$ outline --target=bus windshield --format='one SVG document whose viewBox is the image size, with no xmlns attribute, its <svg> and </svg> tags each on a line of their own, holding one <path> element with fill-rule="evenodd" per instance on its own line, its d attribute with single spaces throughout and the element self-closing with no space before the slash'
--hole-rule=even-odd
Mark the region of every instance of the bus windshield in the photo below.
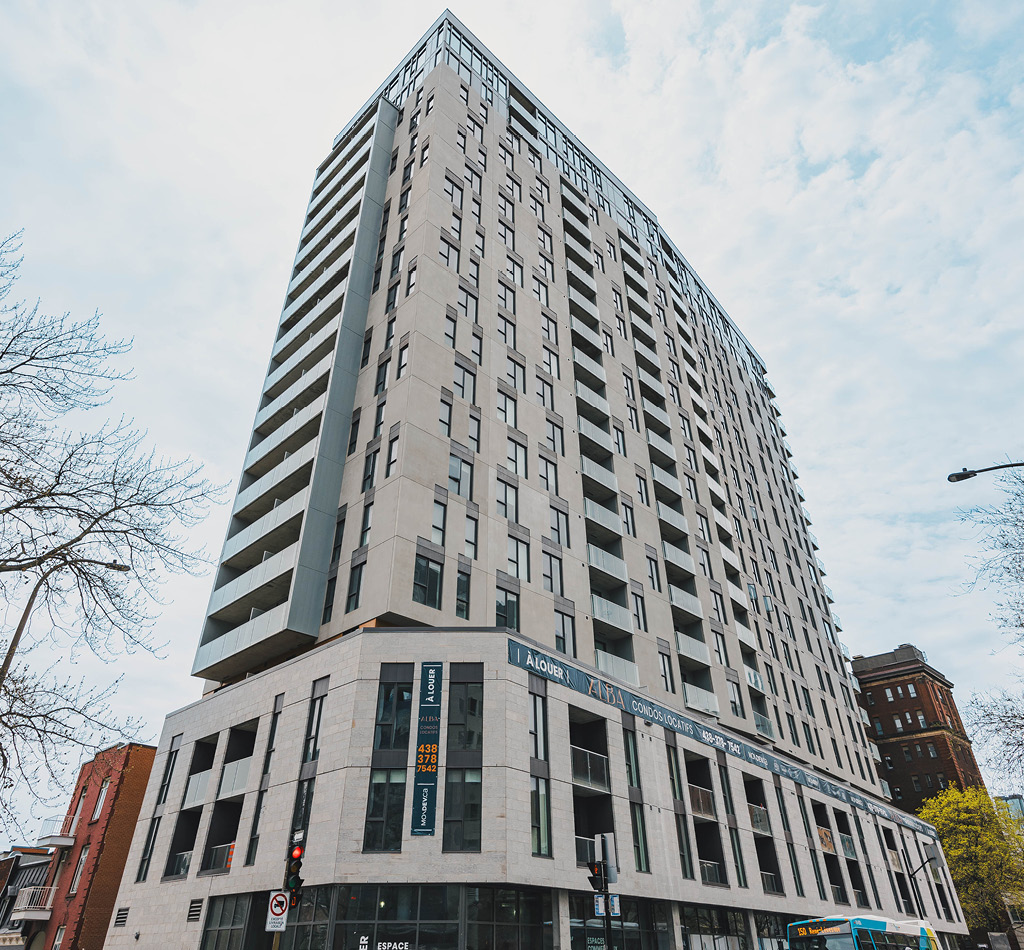
<svg viewBox="0 0 1024 950">
<path fill-rule="evenodd" d="M 821 934 L 803 937 L 791 936 L 789 942 L 789 950 L 856 950 L 852 933 L 838 933 L 836 934 Z"/>
</svg>

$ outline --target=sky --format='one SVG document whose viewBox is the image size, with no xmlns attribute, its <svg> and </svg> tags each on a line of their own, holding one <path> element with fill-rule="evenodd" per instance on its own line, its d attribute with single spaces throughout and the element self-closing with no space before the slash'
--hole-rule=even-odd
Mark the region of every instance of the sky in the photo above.
<svg viewBox="0 0 1024 950">
<path fill-rule="evenodd" d="M 466 0 L 452 12 L 647 205 L 767 363 L 851 652 L 870 654 L 913 642 L 954 682 L 961 706 L 974 691 L 1010 685 L 1024 658 L 991 620 L 997 592 L 966 588 L 983 547 L 961 510 L 1001 498 L 992 475 L 949 485 L 947 472 L 1024 458 L 1019 397 L 1024 350 L 1024 120 L 1024 6 L 993 0 L 900 4 L 871 0 L 829 4 L 703 0 Z M 213 481 L 236 483 L 314 174 L 337 133 L 443 10 L 404 0 L 389 3 L 160 0 L 128 5 L 114 0 L 12 0 L 0 6 L 0 234 L 24 228 L 20 295 L 83 318 L 99 309 L 109 336 L 134 338 L 132 381 L 121 384 L 107 413 L 132 415 L 163 454 L 200 460 Z M 165 712 L 198 698 L 201 683 L 188 675 L 210 590 L 210 576 L 170 579 L 155 637 L 164 647 L 104 665 L 79 653 L 71 670 L 101 683 L 123 674 L 116 706 L 144 721 L 140 739 L 156 740 Z M 216 556 L 229 516 L 223 505 L 193 535 Z M 25 814 L 26 833 L 34 834 L 39 811 Z M 32 656 L 41 663 L 52 648 L 44 643 Z"/>
</svg>

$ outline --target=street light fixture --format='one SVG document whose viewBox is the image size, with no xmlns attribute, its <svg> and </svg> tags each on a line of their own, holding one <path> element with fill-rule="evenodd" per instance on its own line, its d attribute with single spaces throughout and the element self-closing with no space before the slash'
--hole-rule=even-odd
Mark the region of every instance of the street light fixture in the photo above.
<svg viewBox="0 0 1024 950">
<path fill-rule="evenodd" d="M 1018 467 L 1024 467 L 1024 462 L 1015 462 L 973 470 L 969 470 L 965 468 L 958 472 L 953 472 L 947 476 L 947 480 L 952 483 L 962 481 L 976 476 L 980 473 L 1002 469 Z"/>
</svg>

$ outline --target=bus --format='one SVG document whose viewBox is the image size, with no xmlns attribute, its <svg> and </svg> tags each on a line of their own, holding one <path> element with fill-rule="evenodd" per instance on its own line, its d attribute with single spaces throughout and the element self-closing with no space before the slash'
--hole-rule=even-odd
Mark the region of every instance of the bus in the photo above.
<svg viewBox="0 0 1024 950">
<path fill-rule="evenodd" d="M 935 932 L 929 923 L 923 920 L 898 921 L 882 917 L 861 916 L 819 918 L 794 922 L 788 925 L 788 950 L 940 950 Z"/>
</svg>

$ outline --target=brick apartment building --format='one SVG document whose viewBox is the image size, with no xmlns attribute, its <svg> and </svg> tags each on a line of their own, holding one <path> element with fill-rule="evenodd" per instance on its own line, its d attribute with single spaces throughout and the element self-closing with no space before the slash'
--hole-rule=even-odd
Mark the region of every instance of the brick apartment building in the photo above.
<svg viewBox="0 0 1024 950">
<path fill-rule="evenodd" d="M 904 644 L 889 652 L 868 657 L 855 656 L 851 664 L 862 688 L 857 700 L 870 718 L 874 738 L 883 759 L 877 766 L 882 778 L 889 782 L 894 800 L 907 810 L 916 812 L 925 800 L 951 784 L 961 787 L 985 785 L 952 694 L 953 683 L 928 663 L 926 654 L 913 645 Z"/>
<path fill-rule="evenodd" d="M 50 849 L 49 867 L 41 884 L 19 889 L 10 918 L 15 925 L 20 921 L 25 945 L 33 950 L 95 950 L 102 946 L 114 909 L 114 905 L 132 836 L 155 755 L 155 747 L 135 743 L 116 746 L 99 753 L 81 768 L 67 814 L 45 821 L 37 845 Z"/>
</svg>

